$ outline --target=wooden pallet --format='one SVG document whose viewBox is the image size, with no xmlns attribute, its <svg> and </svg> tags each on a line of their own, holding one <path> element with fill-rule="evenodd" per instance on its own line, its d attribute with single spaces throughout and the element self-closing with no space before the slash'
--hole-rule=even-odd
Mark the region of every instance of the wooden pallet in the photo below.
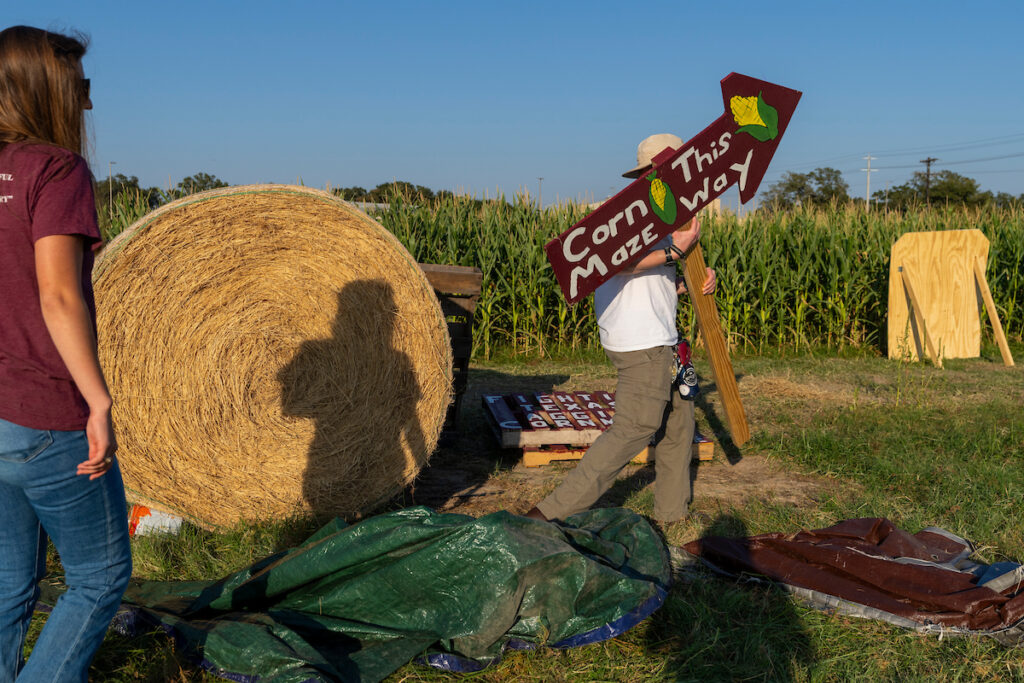
<svg viewBox="0 0 1024 683">
<path fill-rule="evenodd" d="M 488 421 L 502 447 L 522 449 L 524 466 L 537 466 L 560 460 L 578 460 L 603 431 L 612 424 L 615 407 L 614 394 L 603 391 L 563 392 L 562 391 L 500 395 L 484 395 L 482 399 Z M 693 457 L 704 461 L 713 459 L 714 442 L 695 431 Z M 648 463 L 648 450 L 645 449 L 632 460 L 637 463 Z"/>
<path fill-rule="evenodd" d="M 553 462 L 569 460 L 580 460 L 588 449 L 574 448 L 557 445 L 535 448 L 523 448 L 523 466 L 530 467 L 548 465 Z M 713 461 L 714 447 L 714 442 L 699 433 L 695 433 L 693 447 L 693 458 L 702 461 Z M 649 448 L 645 448 L 630 461 L 636 464 L 646 464 L 653 461 L 649 453 Z"/>
</svg>

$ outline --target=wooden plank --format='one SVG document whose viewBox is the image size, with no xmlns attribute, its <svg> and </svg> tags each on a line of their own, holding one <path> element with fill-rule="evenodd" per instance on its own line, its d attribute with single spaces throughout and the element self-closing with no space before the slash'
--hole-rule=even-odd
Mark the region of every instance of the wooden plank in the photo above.
<svg viewBox="0 0 1024 683">
<path fill-rule="evenodd" d="M 692 458 L 701 461 L 709 461 L 713 460 L 714 452 L 714 442 L 710 439 L 699 432 L 695 430 L 693 438 L 693 443 Z M 649 459 L 650 463 L 654 461 L 654 456 L 650 454 Z"/>
<path fill-rule="evenodd" d="M 420 263 L 419 267 L 424 273 L 432 287 L 439 292 L 474 297 L 480 294 L 482 286 L 482 271 L 478 268 L 470 267 Z"/>
<path fill-rule="evenodd" d="M 739 393 L 735 375 L 721 329 L 717 308 L 713 296 L 704 294 L 702 290 L 706 277 L 706 265 L 700 245 L 696 244 L 687 254 L 684 260 L 684 273 L 685 283 L 696 314 L 697 323 L 710 357 L 714 380 L 722 399 L 733 442 L 736 446 L 741 446 L 749 440 L 750 436 L 746 415 Z"/>
<path fill-rule="evenodd" d="M 936 366 L 942 367 L 942 356 L 937 352 L 931 336 L 928 330 L 920 302 L 911 281 L 911 277 L 908 268 L 900 266 L 900 271 L 901 277 L 907 296 L 911 303 L 910 307 L 912 311 L 916 327 L 924 341 L 925 347 L 929 357 Z"/>
<path fill-rule="evenodd" d="M 522 463 L 527 467 L 544 466 L 556 461 L 577 460 L 581 459 L 586 452 L 588 448 L 577 448 L 561 445 L 551 445 L 540 447 L 524 447 Z M 692 458 L 699 461 L 713 461 L 714 443 L 705 437 L 695 433 L 693 447 Z M 636 464 L 646 464 L 653 461 L 649 448 L 645 448 L 630 461 Z"/>
<path fill-rule="evenodd" d="M 531 430 L 540 431 L 549 430 L 552 426 L 536 408 L 525 394 L 518 393 L 512 394 L 512 398 L 522 413 L 523 419 Z"/>
<path fill-rule="evenodd" d="M 515 437 L 515 442 L 510 435 L 502 444 L 502 448 L 539 448 L 543 446 L 561 445 L 587 448 L 601 435 L 602 430 L 596 429 L 579 430 L 569 429 L 541 431 L 527 430 L 519 432 Z"/>
<path fill-rule="evenodd" d="M 607 392 L 602 391 L 598 392 L 575 392 L 575 395 L 581 404 L 591 415 L 601 430 L 611 425 L 614 412 L 614 399 L 613 395 Z"/>
<path fill-rule="evenodd" d="M 975 264 L 980 258 L 984 272 L 989 250 L 989 241 L 979 229 L 907 232 L 894 243 L 891 250 L 887 317 L 889 358 L 917 360 L 927 353 L 922 340 L 913 338 L 912 315 L 908 304 L 900 268 L 907 268 L 912 275 L 914 291 L 936 353 L 942 358 L 971 358 L 979 356 L 981 338 L 979 302 L 975 285 Z"/>
<path fill-rule="evenodd" d="M 693 457 L 699 461 L 712 461 L 714 453 L 714 446 L 713 442 L 707 441 L 695 442 L 693 446 L 694 452 Z"/>
<path fill-rule="evenodd" d="M 527 401 L 510 398 L 517 408 L 521 402 L 531 406 L 530 419 L 544 421 L 547 428 L 530 428 L 529 423 L 523 421 L 528 417 L 526 411 L 519 411 L 524 419 L 519 417 L 503 396 L 485 395 L 483 401 L 486 416 L 502 448 L 536 448 L 547 445 L 560 444 L 575 446 L 589 446 L 602 432 L 602 428 L 576 429 L 555 401 L 548 395 L 537 394 L 545 400 L 545 404 L 536 399 L 536 405 Z M 544 410 L 543 405 L 554 406 L 553 411 Z M 527 396 L 520 395 L 524 400 Z"/>
<path fill-rule="evenodd" d="M 501 395 L 484 395 L 482 399 L 486 409 L 485 413 L 489 418 L 489 422 L 503 448 L 521 447 L 521 436 L 523 432 L 522 426 Z"/>
<path fill-rule="evenodd" d="M 599 427 L 598 422 L 578 403 L 573 395 L 567 392 L 561 391 L 557 391 L 552 393 L 555 399 L 561 406 L 563 410 L 574 423 L 574 425 L 581 429 L 590 429 Z"/>
<path fill-rule="evenodd" d="M 605 409 L 608 405 L 598 401 L 594 395 L 590 392 L 577 391 L 573 394 L 577 402 L 586 409 Z"/>
<path fill-rule="evenodd" d="M 587 392 L 575 392 L 571 395 L 578 406 L 580 410 L 584 412 L 595 425 L 600 428 L 605 428 L 611 425 L 611 415 L 606 411 L 604 406 L 596 401 L 594 401 L 592 396 Z M 604 417 L 600 416 L 598 412 L 602 413 Z"/>
<path fill-rule="evenodd" d="M 694 452 L 693 456 L 700 461 L 709 461 L 713 460 L 714 452 L 714 441 L 695 430 L 693 439 L 694 443 Z"/>
<path fill-rule="evenodd" d="M 586 428 L 573 415 L 569 406 L 575 407 L 575 403 L 571 400 L 568 407 L 558 396 L 558 391 L 548 394 L 556 406 L 556 414 L 561 416 L 570 421 L 572 429 L 579 430 Z M 596 423 L 590 426 L 596 427 Z"/>
<path fill-rule="evenodd" d="M 572 393 L 557 391 L 552 393 L 542 392 L 532 395 L 518 393 L 505 396 L 485 395 L 483 401 L 488 421 L 503 448 L 521 448 L 527 450 L 581 450 L 581 455 L 613 421 L 613 410 L 592 408 L 584 410 L 584 406 L 605 406 L 606 404 L 593 400 L 597 392 L 580 392 Z M 694 457 L 710 460 L 714 447 L 710 440 L 695 431 L 694 440 Z M 548 461 L 556 458 L 544 455 L 530 457 Z"/>
<path fill-rule="evenodd" d="M 983 263 L 977 259 L 974 263 L 974 272 L 977 285 L 982 295 L 993 329 L 993 333 L 998 345 L 1005 365 L 1011 367 L 1015 365 L 1003 330 L 993 298 L 985 276 Z"/>
<path fill-rule="evenodd" d="M 526 467 L 534 467 L 548 465 L 554 462 L 561 461 L 580 460 L 586 452 L 587 448 L 560 448 L 553 446 L 544 448 L 523 448 L 522 464 Z M 647 464 L 649 449 L 645 448 L 630 461 L 636 464 Z"/>
<path fill-rule="evenodd" d="M 546 412 L 553 422 L 555 429 L 561 429 L 569 428 L 578 430 L 578 426 L 574 424 L 562 410 L 551 394 L 544 392 L 538 392 L 533 395 L 541 409 Z"/>
</svg>

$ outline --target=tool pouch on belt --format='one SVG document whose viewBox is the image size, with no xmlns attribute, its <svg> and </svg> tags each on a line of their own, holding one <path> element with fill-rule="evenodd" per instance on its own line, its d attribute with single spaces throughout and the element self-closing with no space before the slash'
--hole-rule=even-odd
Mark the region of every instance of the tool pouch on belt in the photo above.
<svg viewBox="0 0 1024 683">
<path fill-rule="evenodd" d="M 694 400 L 700 392 L 696 373 L 691 361 L 691 349 L 687 340 L 683 339 L 676 346 L 674 383 L 684 400 Z"/>
</svg>

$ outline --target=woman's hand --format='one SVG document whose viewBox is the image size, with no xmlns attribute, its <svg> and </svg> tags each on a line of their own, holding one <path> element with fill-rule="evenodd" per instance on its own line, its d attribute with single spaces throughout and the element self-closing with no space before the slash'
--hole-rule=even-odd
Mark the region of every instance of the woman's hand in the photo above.
<svg viewBox="0 0 1024 683">
<path fill-rule="evenodd" d="M 710 295 L 715 292 L 717 285 L 717 276 L 714 268 L 706 267 L 706 277 L 704 285 L 702 289 L 704 294 Z M 684 276 L 678 276 L 676 282 L 677 294 L 683 294 L 687 292 Z"/>
<path fill-rule="evenodd" d="M 86 427 L 86 434 L 89 446 L 89 455 L 87 460 L 79 464 L 77 470 L 77 475 L 88 475 L 91 480 L 97 479 L 105 474 L 112 466 L 117 447 L 109 409 L 105 410 L 91 410 Z"/>
</svg>

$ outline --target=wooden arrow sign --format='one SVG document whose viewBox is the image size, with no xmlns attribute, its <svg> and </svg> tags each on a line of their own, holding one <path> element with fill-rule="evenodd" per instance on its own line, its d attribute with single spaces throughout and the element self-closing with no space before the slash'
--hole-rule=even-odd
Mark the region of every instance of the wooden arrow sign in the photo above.
<svg viewBox="0 0 1024 683">
<path fill-rule="evenodd" d="M 571 228 L 544 246 L 566 300 L 574 304 L 622 269 L 640 259 L 656 241 L 687 223 L 696 213 L 731 186 L 738 185 L 742 203 L 753 198 L 801 96 L 801 92 L 734 73 L 721 81 L 726 113 L 678 150 L 668 149 L 654 157 L 651 170 Z M 751 437 L 713 297 L 702 294 L 706 266 L 699 243 L 687 254 L 684 264 L 684 276 L 701 333 L 708 349 L 715 381 L 723 400 L 733 442 L 740 447 Z"/>
<path fill-rule="evenodd" d="M 656 241 L 684 225 L 701 209 L 733 185 L 738 185 L 741 201 L 747 202 L 754 196 L 796 107 L 802 93 L 774 84 L 733 73 L 721 81 L 725 111 L 717 120 L 677 150 L 666 150 L 654 158 L 652 171 L 639 178 L 582 220 L 544 246 L 567 303 L 574 303 L 585 297 L 616 273 L 640 259 Z"/>
</svg>

